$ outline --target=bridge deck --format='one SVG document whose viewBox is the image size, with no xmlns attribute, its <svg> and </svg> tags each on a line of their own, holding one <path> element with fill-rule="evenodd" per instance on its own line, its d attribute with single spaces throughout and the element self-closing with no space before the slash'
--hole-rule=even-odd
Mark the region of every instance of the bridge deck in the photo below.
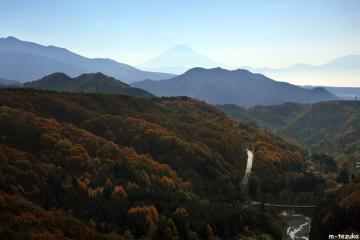
<svg viewBox="0 0 360 240">
<path fill-rule="evenodd" d="M 284 208 L 316 208 L 316 205 L 294 205 L 282 204 L 278 204 L 264 203 L 265 206 L 279 207 Z M 252 202 L 249 204 L 256 205 L 260 205 L 263 203 L 259 202 Z"/>
</svg>

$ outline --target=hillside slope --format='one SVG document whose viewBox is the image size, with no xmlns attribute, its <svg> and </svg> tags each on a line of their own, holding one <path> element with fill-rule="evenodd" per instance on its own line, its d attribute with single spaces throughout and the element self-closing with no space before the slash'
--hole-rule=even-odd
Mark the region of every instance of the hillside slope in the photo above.
<svg viewBox="0 0 360 240">
<path fill-rule="evenodd" d="M 255 229 L 271 234 L 276 240 L 281 238 L 281 223 L 270 213 L 261 213 L 257 209 L 243 208 L 233 203 L 238 199 L 244 198 L 244 194 L 239 187 L 246 165 L 246 148 L 253 149 L 255 157 L 253 177 L 250 181 L 257 194 L 276 196 L 301 174 L 303 161 L 302 154 L 298 147 L 262 130 L 258 130 L 232 121 L 223 113 L 206 103 L 187 98 L 158 98 L 147 100 L 119 95 L 60 93 L 28 89 L 1 89 L 0 94 L 0 162 L 0 178 L 2 211 L 12 217 L 11 221 L 5 218 L 0 218 L 9 229 L 25 220 L 25 216 L 32 216 L 33 226 L 41 226 L 41 216 L 54 216 L 51 207 L 59 208 L 59 223 L 68 224 L 75 216 L 74 225 L 79 224 L 79 239 L 98 235 L 106 239 L 110 233 L 124 235 L 132 233 L 136 238 L 145 236 L 152 239 L 175 237 L 206 239 L 213 235 L 227 238 L 258 233 Z M 61 226 L 46 226 L 38 230 L 24 226 L 22 234 L 61 234 L 70 237 L 78 233 L 68 232 Z M 24 203 L 27 208 L 10 207 L 19 201 Z M 14 237 L 15 232 L 7 231 L 8 236 Z M 36 212 L 44 212 L 39 217 Z"/>
<path fill-rule="evenodd" d="M 240 107 L 236 105 L 231 104 L 221 105 L 217 105 L 217 109 L 218 108 L 223 111 L 234 119 L 251 124 L 256 124 L 257 126 L 265 128 L 273 131 L 286 126 L 292 121 L 296 119 L 298 115 L 304 111 L 311 104 L 288 103 L 285 103 L 280 105 L 260 106 L 255 106 L 250 108 L 246 108 Z"/>
<path fill-rule="evenodd" d="M 288 171 L 300 172 L 303 162 L 301 150 L 296 146 L 285 141 L 264 130 L 258 130 L 232 121 L 224 114 L 215 108 L 202 102 L 186 98 L 165 98 L 145 100 L 118 95 L 84 94 L 63 94 L 22 89 L 9 89 L 2 92 L 0 101 L 4 105 L 38 113 L 41 116 L 54 118 L 62 122 L 71 122 L 78 126 L 121 145 L 132 147 L 139 153 L 150 154 L 156 161 L 170 165 L 183 179 L 192 181 L 195 191 L 204 196 L 219 201 L 226 201 L 236 198 L 239 193 L 238 185 L 245 171 L 246 159 L 246 148 L 254 148 L 256 159 L 254 163 L 254 169 L 258 165 L 264 166 L 265 174 L 254 172 L 254 176 L 260 181 L 265 178 L 263 192 L 270 194 L 274 193 L 265 187 L 270 180 L 276 188 L 285 183 L 280 181 L 278 176 Z M 264 154 L 256 154 L 259 149 Z"/>
<path fill-rule="evenodd" d="M 311 104 L 302 104 L 288 103 L 280 105 L 268 106 L 257 106 L 247 109 L 239 107 L 235 105 L 218 105 L 217 107 L 225 112 L 234 119 L 271 130 L 275 133 L 287 138 L 295 140 L 305 145 L 314 151 L 325 153 L 336 158 L 338 163 L 342 162 L 348 165 L 350 169 L 354 168 L 357 160 L 360 156 L 360 144 L 359 140 L 360 132 L 360 101 L 330 101 Z"/>
<path fill-rule="evenodd" d="M 220 68 L 207 69 L 201 68 L 193 68 L 183 74 L 167 80 L 155 81 L 147 80 L 133 83 L 132 86 L 138 87 L 148 91 L 158 96 L 187 96 L 203 100 L 213 104 L 235 104 L 241 106 L 248 107 L 256 105 L 270 105 L 279 104 L 287 102 L 292 102 L 307 103 L 337 99 L 337 97 L 322 88 L 306 89 L 288 83 L 275 81 L 260 74 L 254 74 L 246 70 L 239 69 L 232 71 Z"/>
<path fill-rule="evenodd" d="M 329 235 L 347 234 L 348 235 L 360 233 L 360 179 L 355 179 L 349 184 L 345 185 L 338 190 L 330 193 L 326 195 L 317 208 L 314 213 L 311 225 L 311 229 L 309 239 L 313 240 L 329 238 Z"/>
<path fill-rule="evenodd" d="M 360 144 L 359 140 L 360 132 L 360 102 L 356 101 L 331 101 L 327 102 L 317 103 L 312 105 L 299 115 L 300 116 L 288 125 L 278 131 L 278 133 L 289 138 L 292 138 L 311 146 L 315 149 L 323 151 L 342 159 L 357 159 L 360 155 Z"/>
</svg>

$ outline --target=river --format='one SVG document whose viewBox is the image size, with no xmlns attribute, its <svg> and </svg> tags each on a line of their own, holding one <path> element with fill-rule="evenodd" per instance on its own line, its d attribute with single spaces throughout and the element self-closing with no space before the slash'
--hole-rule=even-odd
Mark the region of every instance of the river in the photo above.
<svg viewBox="0 0 360 240">
<path fill-rule="evenodd" d="M 308 217 L 290 210 L 291 211 L 284 211 L 280 214 L 285 220 L 288 226 L 287 231 L 287 235 L 285 239 L 288 240 L 308 240 L 309 238 L 309 234 L 310 228 L 311 218 Z"/>
<path fill-rule="evenodd" d="M 286 222 L 288 226 L 286 236 L 286 240 L 309 240 L 309 234 L 310 228 L 311 218 L 301 214 L 297 213 L 293 210 L 282 211 L 281 215 Z M 253 152 L 247 149 L 247 162 L 245 174 L 242 180 L 242 185 L 246 186 L 250 177 L 253 163 Z M 277 204 L 273 204 L 265 203 L 265 205 L 271 205 L 277 207 L 292 207 L 296 208 L 311 207 L 315 206 L 304 206 Z M 255 201 L 250 204 L 262 204 L 259 202 L 255 202 Z"/>
</svg>

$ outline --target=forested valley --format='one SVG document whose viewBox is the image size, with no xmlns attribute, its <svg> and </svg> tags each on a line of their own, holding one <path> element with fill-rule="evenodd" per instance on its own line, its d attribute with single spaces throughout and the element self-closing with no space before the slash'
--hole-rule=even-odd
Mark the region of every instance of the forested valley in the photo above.
<svg viewBox="0 0 360 240">
<path fill-rule="evenodd" d="M 312 201 L 321 196 L 325 184 L 322 178 L 304 172 L 303 149 L 297 144 L 284 140 L 265 130 L 258 129 L 232 120 L 219 110 L 203 102 L 185 97 L 142 99 L 120 95 L 65 93 L 28 89 L 2 89 L 0 96 L 1 166 L 0 173 L 2 225 L 0 234 L 6 238 L 77 238 L 130 239 L 134 238 L 161 239 L 227 239 L 241 236 L 281 239 L 284 233 L 285 225 L 274 208 L 241 204 L 249 198 L 267 202 L 292 199 Z M 254 152 L 254 165 L 247 192 L 240 185 L 246 164 L 246 148 Z"/>
</svg>

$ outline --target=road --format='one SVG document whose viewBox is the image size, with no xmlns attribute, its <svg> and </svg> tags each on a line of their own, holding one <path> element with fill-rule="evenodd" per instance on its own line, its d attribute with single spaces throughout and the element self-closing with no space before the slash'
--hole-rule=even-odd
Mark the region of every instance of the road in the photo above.
<svg viewBox="0 0 360 240">
<path fill-rule="evenodd" d="M 248 149 L 247 150 L 247 162 L 246 171 L 242 180 L 241 184 L 245 186 L 247 185 L 251 172 L 253 163 L 253 152 Z"/>
</svg>

